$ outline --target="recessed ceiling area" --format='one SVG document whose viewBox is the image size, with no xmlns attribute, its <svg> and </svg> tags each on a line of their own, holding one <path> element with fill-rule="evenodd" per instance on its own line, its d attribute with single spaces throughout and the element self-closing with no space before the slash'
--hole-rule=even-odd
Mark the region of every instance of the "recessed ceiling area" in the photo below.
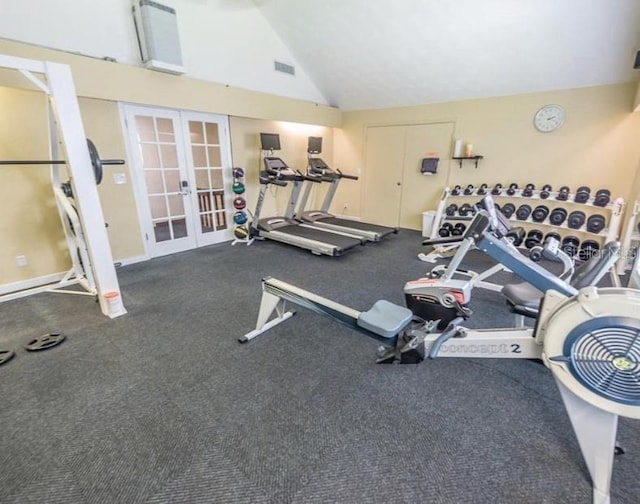
<svg viewBox="0 0 640 504">
<path fill-rule="evenodd" d="M 395 107 L 617 83 L 638 80 L 638 71 L 633 69 L 634 58 L 640 46 L 640 0 L 455 0 L 253 0 L 256 5 L 330 103 L 344 110 Z"/>
</svg>

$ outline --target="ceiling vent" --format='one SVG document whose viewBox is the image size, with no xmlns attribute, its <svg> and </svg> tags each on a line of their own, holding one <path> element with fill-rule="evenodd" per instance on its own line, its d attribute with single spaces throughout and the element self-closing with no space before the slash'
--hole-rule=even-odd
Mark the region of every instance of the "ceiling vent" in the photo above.
<svg viewBox="0 0 640 504">
<path fill-rule="evenodd" d="M 295 75 L 295 67 L 281 62 L 276 61 L 275 60 L 274 65 L 275 70 L 284 73 L 292 75 Z"/>
<path fill-rule="evenodd" d="M 182 64 L 182 59 L 176 13 L 175 9 L 160 4 L 150 0 L 133 0 L 133 16 L 142 60 L 145 67 L 154 70 L 175 74 L 184 74 L 185 70 Z"/>
</svg>

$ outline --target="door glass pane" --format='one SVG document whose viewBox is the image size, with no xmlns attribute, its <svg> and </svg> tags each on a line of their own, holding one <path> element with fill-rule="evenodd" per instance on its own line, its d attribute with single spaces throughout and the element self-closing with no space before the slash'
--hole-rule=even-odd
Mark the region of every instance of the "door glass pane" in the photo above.
<svg viewBox="0 0 640 504">
<path fill-rule="evenodd" d="M 219 212 L 215 212 L 216 219 L 216 225 L 217 229 L 227 229 L 227 222 L 226 213 L 223 211 Z"/>
<path fill-rule="evenodd" d="M 168 220 L 161 222 L 154 222 L 154 233 L 156 242 L 166 241 L 171 239 L 171 233 Z"/>
<path fill-rule="evenodd" d="M 222 170 L 220 169 L 211 169 L 213 170 L 209 170 L 211 179 L 211 183 L 212 187 L 218 189 L 222 189 L 223 187 L 223 179 Z"/>
<path fill-rule="evenodd" d="M 193 161 L 194 167 L 207 167 L 206 151 L 205 146 L 192 146 Z"/>
<path fill-rule="evenodd" d="M 181 188 L 180 183 L 180 170 L 163 170 L 166 187 L 166 192 L 173 193 L 180 192 Z"/>
<path fill-rule="evenodd" d="M 164 195 L 160 196 L 152 196 L 152 195 L 148 197 L 152 218 L 154 219 L 166 217 L 168 216 L 166 201 Z"/>
<path fill-rule="evenodd" d="M 204 140 L 203 127 L 201 122 L 193 121 L 189 121 L 190 138 L 191 144 L 204 144 Z"/>
<path fill-rule="evenodd" d="M 153 194 L 164 193 L 164 187 L 162 174 L 162 170 L 145 170 L 145 177 L 148 194 Z"/>
<path fill-rule="evenodd" d="M 160 162 L 160 158 L 158 153 L 157 144 L 141 144 L 140 147 L 143 160 L 143 168 L 157 168 L 161 167 Z"/>
<path fill-rule="evenodd" d="M 215 231 L 215 229 L 213 225 L 213 214 L 211 213 L 204 213 L 202 214 L 201 215 L 201 231 L 204 233 Z"/>
<path fill-rule="evenodd" d="M 180 194 L 176 194 L 172 195 L 168 195 L 167 197 L 169 205 L 169 214 L 172 216 L 183 215 L 185 214 L 183 196 Z"/>
<path fill-rule="evenodd" d="M 160 146 L 160 150 L 162 162 L 162 166 L 165 168 L 179 168 L 177 149 L 175 144 L 165 144 Z"/>
<path fill-rule="evenodd" d="M 146 141 L 155 142 L 156 140 L 156 130 L 154 121 L 153 117 L 145 116 L 135 116 L 136 129 L 139 142 L 148 142 Z"/>
<path fill-rule="evenodd" d="M 211 145 L 208 149 L 209 158 L 208 162 L 208 166 L 215 167 L 221 167 L 221 161 L 220 148 L 217 146 L 211 147 Z"/>
<path fill-rule="evenodd" d="M 183 238 L 187 236 L 187 232 L 186 223 L 185 219 L 179 219 L 175 220 L 171 220 L 172 224 L 174 239 L 179 238 Z"/>
<path fill-rule="evenodd" d="M 205 123 L 206 133 L 206 143 L 210 145 L 213 144 L 219 144 L 218 124 L 214 123 Z"/>
<path fill-rule="evenodd" d="M 162 118 L 158 117 L 156 120 L 157 129 L 158 137 L 158 141 L 163 142 L 171 143 L 175 143 L 175 138 L 173 124 L 173 120 L 168 118 Z"/>
<path fill-rule="evenodd" d="M 207 189 L 211 188 L 208 174 L 209 170 L 205 169 L 195 169 L 196 186 L 198 190 Z"/>
</svg>

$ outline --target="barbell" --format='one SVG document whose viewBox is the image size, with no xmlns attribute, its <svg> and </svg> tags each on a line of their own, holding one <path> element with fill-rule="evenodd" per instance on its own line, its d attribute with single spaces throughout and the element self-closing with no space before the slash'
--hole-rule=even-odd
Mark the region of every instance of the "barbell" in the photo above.
<svg viewBox="0 0 640 504">
<path fill-rule="evenodd" d="M 103 165 L 122 165 L 126 162 L 122 159 L 101 159 L 95 145 L 91 140 L 87 138 L 87 144 L 96 183 L 97 184 L 101 183 L 103 175 Z M 66 164 L 67 160 L 0 160 L 0 165 L 55 165 Z"/>
</svg>

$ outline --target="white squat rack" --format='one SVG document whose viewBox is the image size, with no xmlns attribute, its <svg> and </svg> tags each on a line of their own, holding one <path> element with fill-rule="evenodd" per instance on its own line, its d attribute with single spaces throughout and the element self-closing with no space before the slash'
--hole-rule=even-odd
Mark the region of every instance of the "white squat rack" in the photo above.
<svg viewBox="0 0 640 504">
<path fill-rule="evenodd" d="M 50 117 L 50 159 L 57 159 L 58 131 L 64 152 L 76 209 L 61 189 L 60 169 L 58 164 L 51 164 L 51 178 L 56 204 L 59 211 L 73 266 L 59 282 L 0 295 L 0 301 L 6 301 L 41 292 L 60 292 L 96 296 L 103 314 L 111 318 L 125 314 L 126 310 L 121 300 L 120 290 L 106 229 L 93 169 L 70 67 L 64 64 L 0 55 L 0 68 L 15 70 L 46 94 L 49 103 Z M 79 285 L 86 291 L 64 290 L 71 285 Z"/>
</svg>

